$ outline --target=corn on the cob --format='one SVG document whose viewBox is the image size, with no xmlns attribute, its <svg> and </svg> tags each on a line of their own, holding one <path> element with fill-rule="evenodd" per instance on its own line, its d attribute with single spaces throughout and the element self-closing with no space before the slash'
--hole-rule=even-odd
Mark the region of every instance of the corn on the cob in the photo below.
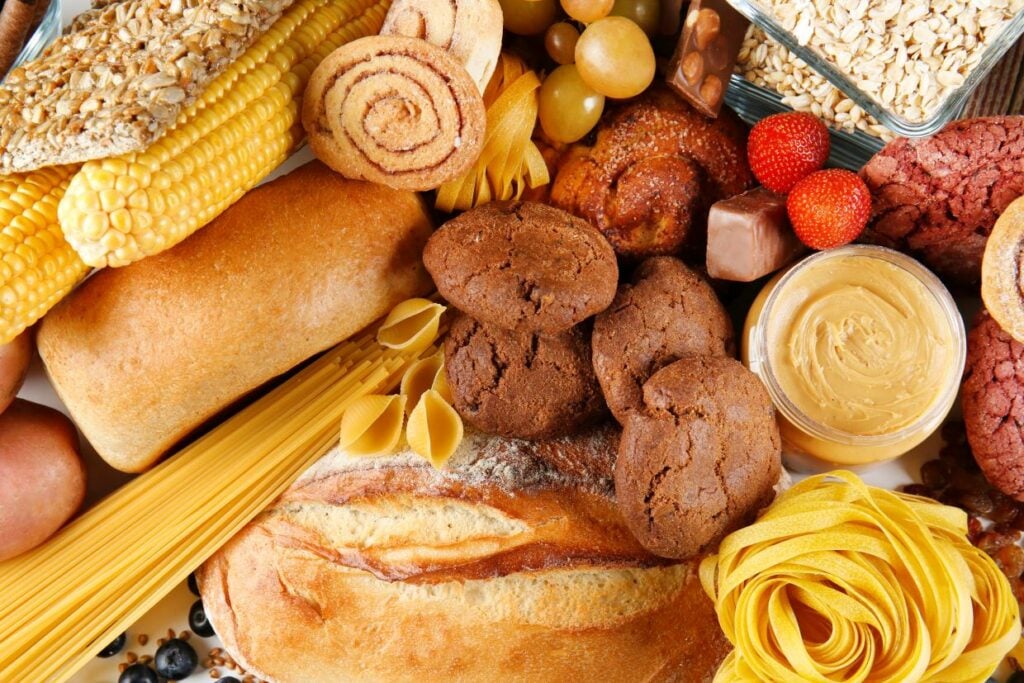
<svg viewBox="0 0 1024 683">
<path fill-rule="evenodd" d="M 34 323 L 75 286 L 90 270 L 65 240 L 57 221 L 57 206 L 78 166 L 48 168 L 29 173 L 0 176 L 0 313 L 0 343 L 8 342 Z"/>
<path fill-rule="evenodd" d="M 170 248 L 212 220 L 283 161 L 301 142 L 303 134 L 299 122 L 299 102 L 311 72 L 324 57 L 345 42 L 378 32 L 391 0 L 299 0 L 235 64 L 217 78 L 171 130 L 145 151 L 85 164 L 72 180 L 57 213 L 66 238 L 86 263 L 96 267 L 125 265 Z"/>
</svg>

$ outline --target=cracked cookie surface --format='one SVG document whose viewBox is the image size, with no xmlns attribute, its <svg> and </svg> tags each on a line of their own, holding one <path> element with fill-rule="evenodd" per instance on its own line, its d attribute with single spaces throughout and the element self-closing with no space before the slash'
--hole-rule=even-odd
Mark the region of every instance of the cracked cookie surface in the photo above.
<svg viewBox="0 0 1024 683">
<path fill-rule="evenodd" d="M 610 409 L 620 423 L 624 423 L 630 412 L 643 407 L 643 383 L 658 370 L 687 355 L 732 356 L 735 352 L 732 323 L 713 290 L 704 278 L 674 257 L 652 257 L 638 267 L 629 283 L 622 285 L 611 306 L 595 318 L 592 343 L 594 368 Z"/>
<path fill-rule="evenodd" d="M 614 252 L 606 239 L 585 221 L 553 207 L 529 202 L 493 202 L 464 213 L 442 226 L 429 240 L 423 254 L 424 262 L 442 296 L 457 308 L 486 323 L 511 330 L 549 334 L 563 332 L 606 308 L 614 298 L 618 279 L 618 268 Z"/>
<path fill-rule="evenodd" d="M 464 314 L 459 314 L 453 322 L 444 343 L 446 372 L 455 408 L 466 421 L 483 432 L 508 437 L 531 439 L 549 438 L 574 433 L 604 413 L 605 406 L 592 366 L 587 332 L 579 326 L 558 334 L 544 336 L 531 332 L 513 332 L 484 323 Z"/>
<path fill-rule="evenodd" d="M 631 413 L 624 426 L 615 471 L 616 497 L 629 529 L 650 552 L 664 557 L 686 559 L 712 549 L 723 536 L 751 521 L 758 510 L 772 500 L 781 471 L 781 441 L 771 400 L 759 379 L 732 358 L 692 356 L 675 362 L 654 374 L 643 386 L 644 410 Z"/>
<path fill-rule="evenodd" d="M 977 463 L 988 480 L 1002 492 L 1018 500 L 1024 500 L 1024 346 L 1000 328 L 997 322 L 985 311 L 978 315 L 968 336 L 967 358 L 961 399 L 968 440 Z"/>
<path fill-rule="evenodd" d="M 900 139 L 888 144 L 865 165 L 861 173 L 873 196 L 873 218 L 861 240 L 907 252 L 919 258 L 945 278 L 956 282 L 970 284 L 979 280 L 981 261 L 987 239 L 998 217 L 1012 201 L 1024 193 L 1024 115 L 957 120 L 933 136 L 917 140 Z"/>
</svg>

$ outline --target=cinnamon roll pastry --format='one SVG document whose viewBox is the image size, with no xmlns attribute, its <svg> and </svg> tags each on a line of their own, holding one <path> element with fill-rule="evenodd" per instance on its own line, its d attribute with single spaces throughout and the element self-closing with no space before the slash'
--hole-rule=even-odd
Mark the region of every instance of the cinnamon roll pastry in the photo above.
<svg viewBox="0 0 1024 683">
<path fill-rule="evenodd" d="M 481 93 L 465 68 L 445 50 L 420 39 L 398 36 L 373 36 L 350 42 L 331 53 L 314 71 L 304 96 L 302 118 L 313 154 L 344 177 L 380 183 L 396 189 L 425 191 L 466 173 L 481 153 L 486 125 L 486 115 Z"/>
<path fill-rule="evenodd" d="M 395 0 L 386 16 L 380 35 L 395 35 L 419 38 L 444 49 L 464 66 L 476 83 L 480 91 L 484 91 L 496 67 L 502 42 L 503 24 L 503 13 L 498 0 Z"/>
</svg>

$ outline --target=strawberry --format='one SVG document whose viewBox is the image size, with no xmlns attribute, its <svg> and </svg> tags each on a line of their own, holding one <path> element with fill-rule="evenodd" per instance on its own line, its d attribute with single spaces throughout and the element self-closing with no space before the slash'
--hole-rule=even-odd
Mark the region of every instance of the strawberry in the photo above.
<svg viewBox="0 0 1024 683">
<path fill-rule="evenodd" d="M 750 132 L 747 148 L 749 165 L 755 177 L 765 188 L 780 194 L 788 193 L 799 180 L 824 167 L 830 152 L 830 139 L 828 131 L 824 124 L 811 114 L 802 112 L 788 112 L 773 115 L 759 121 Z"/>
<path fill-rule="evenodd" d="M 864 181 L 856 173 L 839 169 L 829 169 L 815 172 L 798 182 L 792 189 L 787 199 L 787 210 L 793 230 L 802 242 L 813 249 L 829 249 L 850 243 L 860 235 L 866 226 L 871 214 L 871 195 Z"/>
</svg>

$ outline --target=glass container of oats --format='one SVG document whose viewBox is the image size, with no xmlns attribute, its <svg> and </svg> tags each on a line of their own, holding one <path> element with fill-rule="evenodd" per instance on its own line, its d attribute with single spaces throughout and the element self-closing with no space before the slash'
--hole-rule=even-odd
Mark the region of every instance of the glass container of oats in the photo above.
<svg viewBox="0 0 1024 683">
<path fill-rule="evenodd" d="M 809 110 L 816 104 L 824 111 L 830 106 L 832 117 L 843 113 L 841 124 L 852 116 L 865 121 L 859 130 L 879 126 L 874 132 L 885 139 L 890 133 L 914 138 L 931 135 L 957 116 L 971 92 L 1024 32 L 1024 0 L 728 0 L 753 22 L 738 70 L 757 85 L 780 88 L 769 80 L 792 78 L 792 73 L 805 73 L 808 67 L 835 86 L 845 96 L 834 102 L 815 101 L 825 90 L 816 82 L 802 83 L 791 93 L 782 92 L 783 99 L 807 97 L 808 102 L 787 102 L 792 108 Z M 757 68 L 764 70 L 766 83 L 758 83 Z"/>
</svg>

